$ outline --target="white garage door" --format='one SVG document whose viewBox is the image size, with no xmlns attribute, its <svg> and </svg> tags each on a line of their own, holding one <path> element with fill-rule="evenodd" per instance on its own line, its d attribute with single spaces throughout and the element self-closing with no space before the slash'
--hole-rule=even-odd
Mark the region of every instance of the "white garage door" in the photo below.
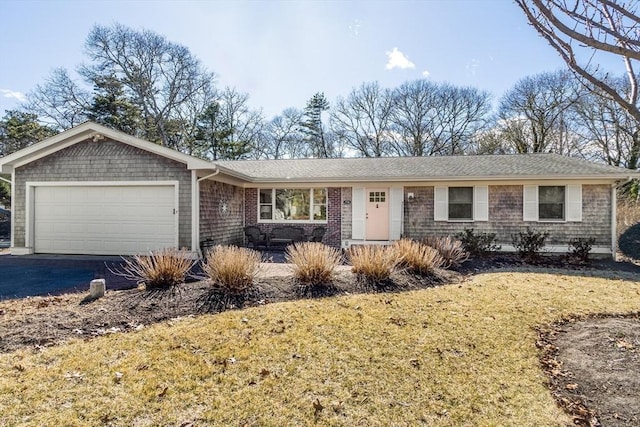
<svg viewBox="0 0 640 427">
<path fill-rule="evenodd" d="M 43 186 L 35 188 L 34 201 L 34 249 L 36 253 L 86 254 L 117 255 L 129 255 L 146 252 L 150 250 L 177 246 L 175 186 Z"/>
</svg>

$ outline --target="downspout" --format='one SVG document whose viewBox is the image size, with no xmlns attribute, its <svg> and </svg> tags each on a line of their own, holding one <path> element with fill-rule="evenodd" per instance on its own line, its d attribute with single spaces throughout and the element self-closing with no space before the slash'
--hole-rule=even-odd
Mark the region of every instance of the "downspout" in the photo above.
<svg viewBox="0 0 640 427">
<path fill-rule="evenodd" d="M 195 181 L 195 191 L 196 193 L 194 198 L 195 212 L 194 218 L 195 220 L 195 239 L 196 250 L 200 258 L 203 256 L 199 243 L 200 239 L 200 183 L 204 180 L 208 179 L 219 174 L 220 170 L 214 164 L 214 172 L 201 178 L 197 178 Z"/>
<path fill-rule="evenodd" d="M 623 185 L 624 185 L 634 179 L 630 176 L 623 181 L 619 181 L 611 184 L 611 240 L 612 260 L 617 261 L 617 189 Z"/>
</svg>

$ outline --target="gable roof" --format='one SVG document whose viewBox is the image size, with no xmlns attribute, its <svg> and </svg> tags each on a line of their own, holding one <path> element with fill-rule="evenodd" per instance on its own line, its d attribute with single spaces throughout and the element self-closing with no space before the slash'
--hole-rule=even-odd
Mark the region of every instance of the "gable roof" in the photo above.
<svg viewBox="0 0 640 427">
<path fill-rule="evenodd" d="M 15 168 L 51 154 L 80 142 L 93 138 L 97 141 L 104 137 L 127 144 L 175 161 L 186 164 L 188 169 L 215 169 L 215 165 L 210 162 L 168 148 L 89 121 L 60 133 L 28 147 L 6 156 L 0 158 L 0 172 L 9 173 Z"/>
<path fill-rule="evenodd" d="M 639 173 L 627 169 L 599 164 L 585 160 L 552 154 L 516 154 L 512 155 L 488 155 L 409 157 L 319 159 L 263 160 L 225 161 L 216 162 L 222 171 L 246 179 L 251 182 L 340 182 L 417 181 L 486 180 L 522 179 L 625 179 L 629 177 L 640 177 Z"/>
<path fill-rule="evenodd" d="M 258 160 L 224 161 L 209 162 L 92 122 L 87 122 L 0 159 L 0 172 L 11 173 L 15 168 L 91 138 L 97 140 L 106 137 L 185 164 L 187 169 L 206 170 L 219 170 L 224 174 L 248 183 L 378 182 L 429 181 L 532 179 L 595 179 L 618 180 L 640 177 L 640 173 L 622 168 L 598 164 L 590 161 L 553 154 L 485 155 L 452 156 L 319 159 Z"/>
</svg>

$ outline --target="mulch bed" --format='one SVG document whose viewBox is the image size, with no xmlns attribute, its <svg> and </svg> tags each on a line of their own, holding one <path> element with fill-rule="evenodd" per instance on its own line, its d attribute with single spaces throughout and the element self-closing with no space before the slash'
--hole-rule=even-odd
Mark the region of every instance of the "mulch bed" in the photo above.
<svg viewBox="0 0 640 427">
<path fill-rule="evenodd" d="M 9 352 L 20 348 L 58 345 L 71 338 L 90 338 L 106 334 L 139 330 L 151 324 L 179 317 L 219 312 L 224 310 L 255 306 L 275 302 L 312 297 L 316 298 L 335 295 L 379 291 L 374 287 L 360 281 L 349 271 L 340 271 L 332 283 L 310 289 L 299 286 L 291 277 L 266 277 L 260 278 L 254 291 L 245 296 L 230 297 L 215 293 L 206 281 L 187 283 L 173 289 L 146 291 L 142 289 L 107 291 L 105 297 L 90 301 L 84 294 L 70 294 L 47 297 L 29 298 L 7 301 L 0 306 L 0 352 Z M 394 275 L 390 283 L 385 283 L 382 291 L 399 291 L 423 288 L 460 280 L 464 277 L 457 272 L 442 271 L 435 277 L 417 277 L 400 273 Z"/>
<path fill-rule="evenodd" d="M 542 367 L 549 377 L 549 386 L 558 403 L 572 416 L 575 425 L 584 426 L 605 426 L 622 427 L 640 425 L 640 343 L 640 313 L 636 313 L 626 316 L 598 316 L 585 319 L 572 318 L 540 330 L 537 345 L 542 350 L 541 361 Z"/>
<path fill-rule="evenodd" d="M 438 277 L 419 277 L 398 273 L 380 287 L 359 280 L 349 271 L 340 272 L 331 285 L 314 289 L 302 288 L 289 277 L 264 277 L 257 283 L 256 290 L 247 297 L 227 298 L 212 293 L 209 285 L 202 281 L 184 284 L 177 291 L 152 292 L 136 289 L 109 291 L 105 297 L 92 301 L 84 299 L 82 293 L 39 298 L 28 298 L 0 304 L 0 352 L 8 352 L 23 348 L 37 348 L 61 344 L 71 338 L 90 338 L 107 334 L 139 330 L 151 324 L 179 317 L 190 316 L 301 298 L 370 292 L 391 292 L 424 288 L 462 280 L 469 275 L 492 271 L 515 271 L 532 268 L 538 269 L 589 270 L 595 274 L 602 269 L 640 273 L 640 266 L 630 262 L 617 263 L 606 259 L 595 261 L 589 266 L 568 263 L 568 259 L 560 257 L 544 257 L 535 265 L 525 264 L 514 255 L 497 255 L 468 261 L 454 272 L 442 272 Z M 627 317 L 606 316 L 583 319 L 570 319 L 541 329 L 537 344 L 541 351 L 541 365 L 549 377 L 550 390 L 560 405 L 573 416 L 574 424 L 582 426 L 640 426 L 640 355 L 640 315 L 635 314 Z"/>
</svg>

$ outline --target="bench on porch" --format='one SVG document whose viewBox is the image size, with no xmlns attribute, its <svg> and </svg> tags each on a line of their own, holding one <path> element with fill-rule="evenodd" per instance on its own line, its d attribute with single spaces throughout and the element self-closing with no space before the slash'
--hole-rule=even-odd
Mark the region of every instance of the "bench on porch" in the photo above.
<svg viewBox="0 0 640 427">
<path fill-rule="evenodd" d="M 310 235 L 306 235 L 303 227 L 285 225 L 272 228 L 270 232 L 264 232 L 256 225 L 245 226 L 244 229 L 248 247 L 258 250 L 262 248 L 268 250 L 276 247 L 283 248 L 290 244 L 307 241 L 314 242 L 321 242 L 326 231 L 325 227 L 319 226 L 314 228 Z"/>
<path fill-rule="evenodd" d="M 274 227 L 269 234 L 268 241 L 268 247 L 277 246 L 286 246 L 298 242 L 302 242 L 307 240 L 303 227 L 285 226 L 280 227 Z"/>
</svg>

